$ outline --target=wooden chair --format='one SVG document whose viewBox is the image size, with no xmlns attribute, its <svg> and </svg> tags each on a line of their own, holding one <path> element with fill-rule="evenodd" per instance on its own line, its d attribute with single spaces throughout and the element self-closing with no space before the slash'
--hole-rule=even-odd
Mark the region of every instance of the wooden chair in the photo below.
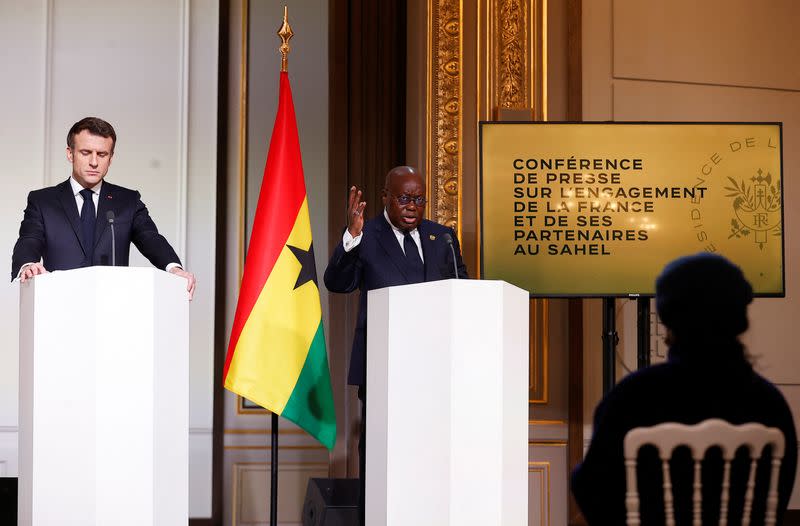
<svg viewBox="0 0 800 526">
<path fill-rule="evenodd" d="M 693 460 L 693 477 L 692 494 L 693 526 L 702 525 L 702 498 L 701 463 L 708 449 L 716 446 L 720 447 L 724 463 L 720 501 L 720 526 L 727 526 L 730 485 L 731 462 L 740 447 L 745 446 L 749 452 L 750 461 L 742 520 L 742 525 L 746 526 L 750 523 L 755 483 L 756 465 L 766 445 L 772 445 L 771 469 L 767 494 L 765 526 L 775 525 L 778 499 L 778 478 L 785 447 L 783 434 L 778 428 L 768 428 L 758 423 L 734 425 L 719 419 L 708 419 L 693 426 L 670 422 L 648 427 L 634 428 L 624 437 L 624 452 L 626 471 L 626 523 L 630 526 L 637 526 L 641 523 L 639 511 L 639 499 L 636 468 L 639 449 L 647 444 L 657 447 L 663 474 L 663 492 L 666 526 L 675 526 L 674 502 L 669 467 L 669 461 L 678 446 L 688 446 Z"/>
</svg>

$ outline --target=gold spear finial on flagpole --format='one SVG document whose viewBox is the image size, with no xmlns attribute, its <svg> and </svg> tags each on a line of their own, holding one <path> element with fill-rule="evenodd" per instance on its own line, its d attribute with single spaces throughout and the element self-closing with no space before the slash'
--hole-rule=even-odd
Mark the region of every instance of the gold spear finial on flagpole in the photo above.
<svg viewBox="0 0 800 526">
<path fill-rule="evenodd" d="M 281 72 L 288 72 L 288 54 L 290 50 L 289 41 L 293 36 L 294 34 L 288 22 L 288 7 L 284 5 L 284 13 L 283 22 L 277 33 L 281 39 L 282 43 L 279 49 L 282 56 Z"/>
</svg>

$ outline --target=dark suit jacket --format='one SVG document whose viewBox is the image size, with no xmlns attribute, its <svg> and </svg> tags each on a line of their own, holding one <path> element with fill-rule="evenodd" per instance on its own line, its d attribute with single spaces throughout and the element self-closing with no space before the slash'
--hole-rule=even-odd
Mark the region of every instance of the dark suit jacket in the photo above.
<svg viewBox="0 0 800 526">
<path fill-rule="evenodd" d="M 68 180 L 58 185 L 30 192 L 19 235 L 13 251 L 11 277 L 15 279 L 22 265 L 28 262 L 39 262 L 40 258 L 48 271 L 73 269 L 86 266 L 85 253 L 82 243 L 80 218 L 72 189 Z M 134 244 L 145 257 L 157 268 L 163 269 L 170 263 L 180 263 L 178 256 L 163 236 L 158 231 L 137 191 L 127 189 L 104 181 L 98 201 L 92 265 L 111 265 L 111 233 L 106 215 L 109 210 L 114 211 L 115 245 L 116 266 L 128 266 L 130 243 Z"/>
<path fill-rule="evenodd" d="M 359 309 L 353 343 L 348 379 L 348 384 L 363 386 L 366 380 L 367 291 L 386 287 L 411 283 L 407 277 L 406 258 L 390 225 L 382 214 L 366 222 L 363 229 L 363 237 L 358 246 L 349 252 L 345 252 L 341 240 L 334 251 L 324 274 L 324 282 L 330 292 L 347 293 L 357 289 L 361 290 Z M 453 238 L 459 278 L 468 278 L 466 268 L 462 260 L 458 241 L 452 229 L 424 219 L 418 228 L 421 241 L 425 270 L 425 282 L 454 278 L 453 256 L 450 248 L 444 240 L 443 235 L 448 232 Z"/>
<path fill-rule="evenodd" d="M 706 350 L 672 346 L 669 362 L 641 370 L 628 376 L 606 395 L 595 411 L 593 438 L 585 459 L 572 475 L 572 491 L 589 525 L 612 526 L 625 524 L 625 472 L 623 450 L 623 436 L 634 427 L 649 426 L 668 421 L 695 424 L 709 418 L 720 418 L 735 424 L 757 422 L 780 429 L 784 434 L 786 447 L 779 478 L 778 525 L 787 506 L 794 480 L 797 461 L 797 438 L 791 411 L 780 391 L 771 383 L 759 375 L 741 358 L 701 363 L 690 356 L 701 354 Z M 664 524 L 662 482 L 660 462 L 654 448 L 642 448 L 639 458 L 640 513 L 643 525 Z M 692 460 L 685 449 L 676 451 L 671 470 L 677 524 L 691 524 L 692 496 Z M 703 470 L 703 524 L 718 524 L 722 467 L 721 456 L 718 450 L 707 455 Z M 731 512 L 728 524 L 740 524 L 747 463 L 745 458 L 732 463 L 731 480 Z M 752 525 L 763 524 L 764 518 L 766 463 L 762 460 L 759 466 Z M 733 342 L 729 355 L 742 354 Z"/>
</svg>

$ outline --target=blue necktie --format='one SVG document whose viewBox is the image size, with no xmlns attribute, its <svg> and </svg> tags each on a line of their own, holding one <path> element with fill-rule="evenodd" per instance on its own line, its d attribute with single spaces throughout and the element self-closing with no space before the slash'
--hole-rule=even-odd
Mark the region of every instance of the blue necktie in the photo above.
<svg viewBox="0 0 800 526">
<path fill-rule="evenodd" d="M 93 260 L 94 236 L 95 231 L 96 213 L 92 197 L 93 193 L 90 189 L 84 189 L 79 192 L 83 198 L 83 203 L 81 211 L 81 221 L 82 233 L 86 255 L 84 266 L 93 266 Z"/>
<path fill-rule="evenodd" d="M 404 232 L 403 246 L 409 269 L 409 283 L 419 283 L 424 281 L 424 266 L 419 253 L 418 247 L 409 232 Z"/>
</svg>

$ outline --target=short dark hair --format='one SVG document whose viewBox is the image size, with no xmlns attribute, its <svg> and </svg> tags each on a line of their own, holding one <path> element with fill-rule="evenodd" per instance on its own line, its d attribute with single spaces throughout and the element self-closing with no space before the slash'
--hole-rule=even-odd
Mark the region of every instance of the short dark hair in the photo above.
<svg viewBox="0 0 800 526">
<path fill-rule="evenodd" d="M 111 154 L 113 153 L 116 141 L 116 134 L 112 125 L 105 120 L 95 117 L 85 117 L 73 125 L 70 129 L 67 136 L 67 144 L 70 149 L 74 149 L 74 136 L 85 130 L 91 134 L 105 138 L 112 138 Z"/>
<path fill-rule="evenodd" d="M 666 266 L 656 281 L 656 308 L 663 324 L 672 331 L 678 341 L 717 341 L 737 336 L 748 329 L 747 307 L 753 299 L 753 289 L 740 268 L 720 255 L 708 253 L 700 253 L 676 259 Z"/>
</svg>

